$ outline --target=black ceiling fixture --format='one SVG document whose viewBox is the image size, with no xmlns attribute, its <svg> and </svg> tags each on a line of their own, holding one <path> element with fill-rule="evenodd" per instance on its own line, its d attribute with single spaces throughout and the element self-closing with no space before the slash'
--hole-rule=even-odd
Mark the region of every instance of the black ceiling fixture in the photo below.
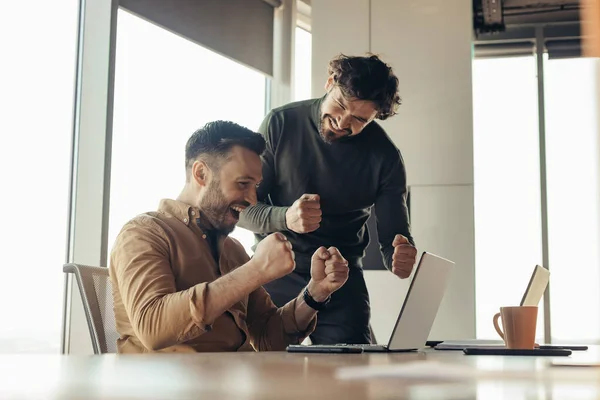
<svg viewBox="0 0 600 400">
<path fill-rule="evenodd" d="M 582 0 L 473 0 L 473 9 L 474 53 L 475 57 L 493 57 L 527 55 L 535 51 L 536 37 L 541 33 L 543 50 L 548 53 L 549 58 L 557 58 L 578 57 L 582 55 L 580 11 Z"/>
<path fill-rule="evenodd" d="M 473 0 L 474 14 L 474 27 L 476 34 L 502 32 L 505 30 L 503 6 L 503 0 Z"/>
<path fill-rule="evenodd" d="M 504 32 L 512 26 L 520 26 L 538 24 L 558 24 L 579 22 L 579 14 L 581 7 L 581 0 L 473 0 L 473 26 L 476 36 Z"/>
</svg>

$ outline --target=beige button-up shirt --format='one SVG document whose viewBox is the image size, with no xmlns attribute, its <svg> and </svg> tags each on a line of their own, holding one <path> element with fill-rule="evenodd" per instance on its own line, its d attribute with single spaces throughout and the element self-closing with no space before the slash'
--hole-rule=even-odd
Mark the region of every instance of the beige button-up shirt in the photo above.
<svg viewBox="0 0 600 400">
<path fill-rule="evenodd" d="M 278 309 L 262 287 L 251 293 L 214 320 L 206 320 L 204 313 L 205 305 L 212 300 L 209 283 L 247 262 L 249 257 L 239 242 L 227 236 L 218 237 L 218 264 L 213 255 L 205 234 L 196 221 L 201 218 L 199 209 L 175 200 L 162 200 L 157 212 L 150 212 L 137 216 L 123 227 L 116 240 L 111 253 L 109 270 L 112 283 L 117 332 L 121 335 L 117 342 L 119 353 L 136 353 L 154 351 L 243 351 L 284 350 L 288 344 L 297 344 L 313 331 L 316 323 L 316 316 L 305 332 L 300 332 L 295 319 L 296 299 Z"/>
</svg>

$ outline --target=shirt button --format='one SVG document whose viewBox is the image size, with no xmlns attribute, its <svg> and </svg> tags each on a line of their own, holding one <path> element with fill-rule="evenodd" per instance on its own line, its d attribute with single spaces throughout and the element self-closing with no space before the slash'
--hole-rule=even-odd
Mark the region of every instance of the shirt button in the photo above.
<svg viewBox="0 0 600 400">
<path fill-rule="evenodd" d="M 195 215 L 195 211 L 193 209 L 191 212 L 192 217 L 193 216 Z"/>
<path fill-rule="evenodd" d="M 184 223 L 187 223 L 188 221 L 187 217 L 186 219 L 185 217 L 183 220 Z"/>
</svg>

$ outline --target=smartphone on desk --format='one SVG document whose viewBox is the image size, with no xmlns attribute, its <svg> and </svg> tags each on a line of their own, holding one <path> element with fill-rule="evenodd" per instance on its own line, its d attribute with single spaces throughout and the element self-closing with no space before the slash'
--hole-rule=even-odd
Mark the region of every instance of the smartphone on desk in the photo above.
<svg viewBox="0 0 600 400">
<path fill-rule="evenodd" d="M 329 354 L 334 353 L 352 353 L 354 354 L 363 352 L 363 349 L 359 347 L 355 347 L 347 346 L 349 347 L 330 345 L 288 345 L 286 349 L 288 353 L 325 353 Z"/>
<path fill-rule="evenodd" d="M 499 347 L 482 347 L 472 348 L 466 347 L 463 351 L 465 355 L 487 355 L 532 356 L 568 356 L 572 354 L 571 350 L 559 348 L 545 349 L 538 348 L 536 349 L 510 349 Z"/>
</svg>

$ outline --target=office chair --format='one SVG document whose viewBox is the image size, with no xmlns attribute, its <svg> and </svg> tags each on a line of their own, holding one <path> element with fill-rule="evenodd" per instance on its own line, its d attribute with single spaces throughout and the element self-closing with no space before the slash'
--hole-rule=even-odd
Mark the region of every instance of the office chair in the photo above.
<svg viewBox="0 0 600 400">
<path fill-rule="evenodd" d="M 113 307 L 113 300 L 108 268 L 88 266 L 78 264 L 71 263 L 63 265 L 63 272 L 74 274 L 79 288 L 90 333 L 94 354 L 117 353 L 117 340 L 120 336 L 117 332 Z"/>
</svg>

